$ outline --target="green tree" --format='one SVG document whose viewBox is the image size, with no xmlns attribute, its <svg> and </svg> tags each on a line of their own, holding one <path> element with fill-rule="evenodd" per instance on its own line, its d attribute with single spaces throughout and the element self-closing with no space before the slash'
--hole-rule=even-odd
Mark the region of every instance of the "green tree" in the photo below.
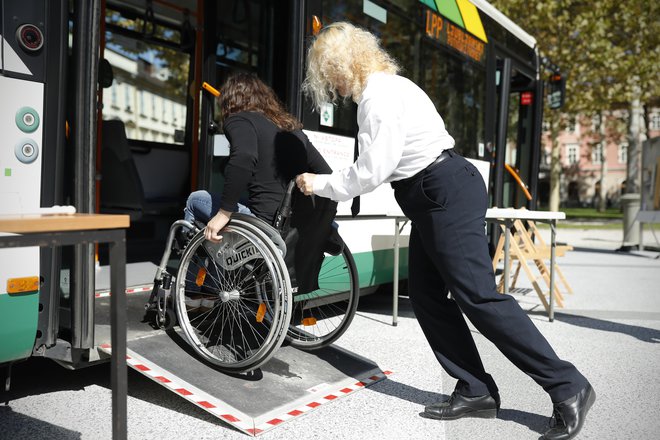
<svg viewBox="0 0 660 440">
<path fill-rule="evenodd" d="M 638 118 L 634 117 L 644 104 L 660 96 L 657 68 L 659 59 L 660 24 L 658 3 L 644 0 L 630 0 L 626 2 L 611 0 L 559 0 L 550 2 L 537 0 L 492 0 L 493 4 L 537 39 L 539 52 L 561 68 L 562 74 L 568 78 L 566 89 L 567 98 L 562 112 L 569 115 L 585 114 L 601 116 L 614 109 L 634 107 L 629 120 L 631 135 L 628 159 L 630 164 L 639 163 L 639 135 L 635 128 L 640 126 Z M 547 109 L 545 115 L 551 127 L 552 151 L 550 209 L 555 210 L 559 208 L 559 179 L 560 175 L 558 133 L 565 128 L 565 118 L 557 111 Z M 628 165 L 628 181 L 636 181 L 635 168 Z"/>
</svg>

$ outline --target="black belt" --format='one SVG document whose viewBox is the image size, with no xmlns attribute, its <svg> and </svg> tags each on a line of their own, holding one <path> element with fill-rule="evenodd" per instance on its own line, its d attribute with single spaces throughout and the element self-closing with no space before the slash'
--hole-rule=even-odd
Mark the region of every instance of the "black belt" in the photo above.
<svg viewBox="0 0 660 440">
<path fill-rule="evenodd" d="M 444 151 L 438 156 L 436 160 L 429 165 L 427 166 L 425 170 L 429 170 L 438 164 L 449 158 L 454 156 L 456 154 L 450 149 L 446 150 L 442 150 Z"/>
<path fill-rule="evenodd" d="M 453 150 L 449 149 L 443 151 L 435 160 L 424 169 L 413 176 L 407 178 L 392 182 L 391 186 L 395 189 L 400 186 L 405 185 L 406 183 L 414 180 L 423 174 L 424 172 L 429 170 L 447 159 L 455 156 L 456 154 Z"/>
</svg>

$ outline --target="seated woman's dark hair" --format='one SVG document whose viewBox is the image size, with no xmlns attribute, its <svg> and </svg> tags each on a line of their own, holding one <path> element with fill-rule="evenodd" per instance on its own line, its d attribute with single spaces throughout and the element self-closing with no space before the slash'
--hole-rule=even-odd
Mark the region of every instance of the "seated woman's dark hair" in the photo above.
<svg viewBox="0 0 660 440">
<path fill-rule="evenodd" d="M 250 73 L 235 73 L 228 78 L 220 90 L 221 94 L 219 98 L 223 121 L 232 114 L 245 111 L 260 112 L 282 130 L 291 131 L 302 128 L 302 123 L 287 111 L 276 95 L 274 91 L 255 75 Z"/>
</svg>

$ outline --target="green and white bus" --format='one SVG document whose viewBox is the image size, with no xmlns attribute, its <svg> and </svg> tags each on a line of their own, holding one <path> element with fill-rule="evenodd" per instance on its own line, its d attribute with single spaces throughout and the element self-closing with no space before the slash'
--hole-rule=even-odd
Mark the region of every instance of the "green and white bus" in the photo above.
<svg viewBox="0 0 660 440">
<path fill-rule="evenodd" d="M 201 85 L 219 86 L 232 71 L 251 71 L 271 85 L 291 112 L 303 120 L 308 136 L 335 169 L 354 161 L 356 107 L 352 102 L 315 113 L 301 93 L 306 45 L 322 23 L 346 20 L 373 31 L 402 66 L 402 73 L 420 85 L 434 101 L 462 155 L 482 163 L 493 206 L 535 208 L 539 171 L 543 86 L 536 40 L 484 0 L 0 0 L 0 125 L 2 132 L 0 155 L 0 215 L 31 213 L 56 205 L 74 206 L 77 212 L 129 213 L 127 285 L 131 291 L 148 291 L 171 222 L 181 217 L 186 195 L 199 188 L 221 191 L 228 146 L 219 126 L 214 96 Z M 0 249 L 0 365 L 34 356 L 46 356 L 74 369 L 101 360 L 96 348 L 104 336 L 98 302 L 108 295 L 107 248 L 81 245 L 65 249 Z M 361 197 L 359 215 L 351 215 L 351 203 L 340 204 L 338 221 L 341 234 L 355 257 L 363 294 L 393 282 L 393 217 L 399 213 L 390 188 L 386 186 Z M 406 230 L 402 237 L 400 277 L 407 278 Z M 15 288 L 14 280 L 38 276 L 37 286 Z"/>
</svg>

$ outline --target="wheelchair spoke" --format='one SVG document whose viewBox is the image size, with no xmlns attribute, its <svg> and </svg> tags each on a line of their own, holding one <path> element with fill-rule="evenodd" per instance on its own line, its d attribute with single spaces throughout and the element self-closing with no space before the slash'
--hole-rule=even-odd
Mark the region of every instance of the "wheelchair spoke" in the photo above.
<svg viewBox="0 0 660 440">
<path fill-rule="evenodd" d="M 198 233 L 186 247 L 177 276 L 176 308 L 183 334 L 200 356 L 227 371 L 245 371 L 256 368 L 268 359 L 280 345 L 285 335 L 283 329 L 287 327 L 292 303 L 288 277 L 281 255 L 263 233 L 247 225 L 235 226 L 231 223 L 223 234 L 223 241 L 218 245 L 205 241 L 203 235 Z M 283 295 L 289 295 L 284 302 Z"/>
</svg>

